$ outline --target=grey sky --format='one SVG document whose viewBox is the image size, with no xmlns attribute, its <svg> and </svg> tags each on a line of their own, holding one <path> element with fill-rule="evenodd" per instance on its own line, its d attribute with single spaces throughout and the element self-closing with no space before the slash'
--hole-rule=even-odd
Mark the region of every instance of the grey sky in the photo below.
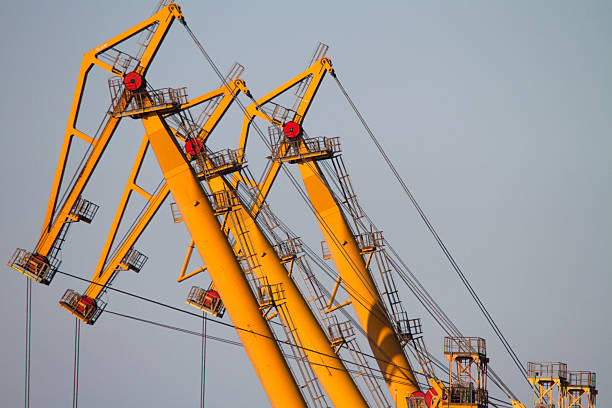
<svg viewBox="0 0 612 408">
<path fill-rule="evenodd" d="M 186 0 L 180 3 L 190 26 L 224 72 L 237 60 L 247 67 L 243 77 L 257 98 L 305 69 L 317 40 L 329 44 L 336 72 L 522 360 L 565 361 L 572 370 L 597 371 L 600 407 L 611 401 L 605 390 L 610 389 L 611 287 L 612 176 L 610 135 L 612 99 L 612 3 L 606 1 L 426 2 L 251 2 Z M 82 54 L 150 15 L 155 1 L 109 2 L 22 2 L 4 3 L 0 20 L 3 89 L 0 116 L 5 127 L 0 143 L 0 184 L 3 192 L 0 215 L 0 258 L 7 260 L 16 247 L 31 249 L 39 234 Z M 325 81 L 305 125 L 310 135 L 341 136 L 345 160 L 362 204 L 409 265 L 465 334 L 487 338 L 492 366 L 529 406 L 530 392 L 373 147 L 331 79 Z M 95 326 L 81 328 L 80 405 L 93 408 L 107 406 L 197 406 L 199 399 L 200 339 L 104 314 Z M 56 305 L 66 288 L 84 290 L 83 283 L 58 275 L 50 287 L 34 286 L 31 407 L 67 407 L 71 401 L 74 319 Z M 103 206 L 94 224 L 73 227 L 63 251 L 62 270 L 90 278 L 143 131 L 138 121 L 124 120 L 84 196 Z M 204 276 L 178 285 L 175 280 L 189 239 L 183 225 L 173 225 L 167 203 L 136 246 L 151 258 L 139 276 L 128 271 L 117 278 L 114 286 L 181 307 L 190 285 L 208 282 Z M 9 408 L 23 403 L 25 278 L 6 266 L 0 277 L 0 402 Z M 267 406 L 267 400 L 241 347 L 208 341 L 207 400 L 209 406 Z M 190 97 L 218 87 L 218 80 L 180 25 L 175 25 L 149 74 L 155 88 L 187 86 Z M 271 195 L 272 208 L 316 249 L 320 231 L 283 175 Z M 111 293 L 109 309 L 198 330 L 200 321 Z M 108 106 L 107 73 L 92 73 L 91 105 L 83 110 L 84 126 L 94 126 Z M 428 348 L 442 359 L 442 333 L 403 286 L 404 302 L 412 315 L 423 319 Z M 215 146 L 235 147 L 240 124 L 239 110 L 235 106 L 215 134 Z M 257 175 L 267 154 L 252 136 L 247 157 Z M 236 339 L 231 331 L 209 324 L 209 334 Z M 160 175 L 152 162 L 147 178 L 152 185 Z"/>
</svg>

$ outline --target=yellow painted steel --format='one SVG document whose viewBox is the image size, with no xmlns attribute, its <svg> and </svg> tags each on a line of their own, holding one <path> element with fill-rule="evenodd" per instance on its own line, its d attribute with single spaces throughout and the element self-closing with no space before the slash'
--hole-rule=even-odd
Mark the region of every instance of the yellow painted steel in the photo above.
<svg viewBox="0 0 612 408">
<path fill-rule="evenodd" d="M 274 120 L 260 110 L 260 106 L 268 102 L 287 91 L 300 82 L 306 80 L 310 77 L 310 81 L 294 117 L 290 118 L 294 122 L 301 124 L 317 92 L 326 73 L 333 73 L 334 71 L 331 59 L 323 57 L 316 61 L 306 70 L 264 96 L 260 98 L 254 103 L 248 106 L 245 111 L 239 144 L 239 148 L 244 152 L 246 148 L 251 123 L 255 117 L 259 117 L 271 123 L 281 126 L 284 125 Z M 273 161 L 261 185 L 257 185 L 259 192 L 259 196 L 251 210 L 253 216 L 256 216 L 261 205 L 265 200 L 277 175 L 280 170 L 281 162 L 277 161 Z M 233 185 L 240 181 L 253 185 L 252 181 L 241 178 L 240 174 L 236 173 Z"/>
<path fill-rule="evenodd" d="M 186 273 L 192 254 L 194 247 L 195 249 L 195 244 L 192 239 L 189 244 L 186 256 L 182 267 L 180 273 L 179 277 L 177 280 L 179 283 L 196 275 L 206 270 L 206 267 L 202 266 L 191 272 Z"/>
<path fill-rule="evenodd" d="M 317 165 L 312 162 L 303 162 L 298 164 L 309 199 L 313 206 L 322 232 L 337 269 L 345 285 L 360 324 L 367 334 L 368 341 L 397 407 L 407 407 L 406 398 L 419 390 L 412 368 L 394 331 L 392 324 L 385 310 L 383 302 L 368 269 L 367 269 L 359 248 L 341 210 L 329 190 Z"/>
<path fill-rule="evenodd" d="M 439 379 L 435 378 L 429 378 L 428 381 L 431 388 L 434 392 L 431 399 L 430 403 L 429 408 L 435 408 L 448 407 L 448 401 L 446 401 L 448 398 L 448 391 L 444 385 Z"/>
<path fill-rule="evenodd" d="M 224 303 L 231 320 L 238 327 L 244 329 L 237 332 L 260 380 L 271 402 L 274 407 L 306 407 L 305 403 L 269 327 L 260 313 L 259 306 L 252 293 L 248 283 L 221 228 L 205 193 L 182 154 L 179 147 L 172 138 L 169 130 L 157 114 L 141 119 L 148 137 L 170 190 L 181 213 L 184 221 Z"/>
<path fill-rule="evenodd" d="M 340 209 L 323 180 L 323 176 L 314 162 L 300 162 L 299 166 L 310 200 L 317 214 L 318 221 L 341 278 L 347 287 L 360 324 L 367 334 L 371 348 L 377 360 L 393 399 L 398 407 L 407 407 L 406 397 L 419 390 L 412 368 L 395 333 L 391 322 L 384 309 L 384 305 L 351 231 Z M 283 125 L 261 111 L 260 107 L 310 76 L 310 81 L 294 115 L 288 119 L 301 125 L 326 73 L 335 75 L 331 59 L 324 57 L 315 62 L 305 71 L 277 88 L 247 107 L 244 119 L 239 147 L 244 148 L 247 142 L 251 123 L 254 118 L 258 117 L 278 126 Z M 260 193 L 251 211 L 255 217 L 266 197 L 280 169 L 281 160 L 274 160 L 262 183 L 258 186 Z M 234 184 L 247 181 L 235 175 Z M 276 153 L 281 158 L 285 153 L 281 144 L 281 151 Z"/>
<path fill-rule="evenodd" d="M 289 317 L 285 316 L 281 313 L 281 318 L 288 327 L 295 325 L 297 338 L 314 372 L 335 407 L 367 408 L 367 404 L 343 363 L 334 352 L 329 341 L 309 307 L 283 265 L 277 254 L 252 217 L 242 205 L 232 211 L 238 212 L 236 218 L 241 225 L 235 225 L 229 221 L 226 226 L 235 238 L 244 233 L 248 234 L 249 242 L 260 266 L 251 272 L 266 278 L 269 284 L 281 284 L 284 297 L 284 301 Z M 229 191 L 230 187 L 220 176 L 209 181 L 213 192 Z M 225 303 L 227 300 L 222 296 Z"/>
<path fill-rule="evenodd" d="M 165 182 L 153 196 L 137 185 L 136 181 L 149 145 L 146 135 L 142 142 L 122 196 L 101 254 L 90 285 L 84 294 L 96 300 L 117 271 L 121 269 L 121 262 L 140 236 L 170 192 Z M 221 97 L 221 99 L 203 126 L 198 138 L 204 143 L 224 115 L 239 92 L 249 93 L 248 89 L 242 79 L 237 79 L 229 84 L 190 100 L 180 107 L 185 109 L 191 108 L 217 97 Z M 117 249 L 112 259 L 108 262 L 108 256 L 115 239 L 126 208 L 130 199 L 132 192 L 136 192 L 145 198 L 149 203 L 146 210 L 137 220 L 127 237 Z M 197 273 L 191 273 L 186 275 L 182 273 L 179 282 Z"/>
<path fill-rule="evenodd" d="M 71 222 L 69 215 L 75 203 L 83 191 L 117 127 L 121 118 L 109 118 L 96 140 L 92 137 L 77 129 L 77 121 L 87 78 L 89 72 L 94 65 L 102 68 L 115 75 L 124 76 L 122 72 L 98 58 L 101 53 L 109 50 L 126 39 L 137 34 L 153 24 L 158 24 L 141 58 L 136 70 L 142 75 L 146 73 L 163 40 L 174 21 L 183 19 L 179 5 L 172 2 L 154 15 L 84 54 L 79 72 L 67 126 L 53 183 L 40 238 L 36 246 L 35 252 L 40 255 L 47 256 L 52 248 L 63 227 L 67 222 Z M 74 184 L 61 208 L 57 208 L 60 189 L 63 181 L 65 168 L 71 144 L 74 136 L 78 137 L 92 145 L 92 150 L 84 165 L 83 169 Z"/>
<path fill-rule="evenodd" d="M 520 402 L 520 401 L 510 398 L 510 402 L 511 402 L 513 408 L 526 408 L 525 405 Z"/>
<path fill-rule="evenodd" d="M 103 291 L 105 287 L 119 269 L 124 258 L 148 225 L 150 221 L 157 212 L 169 193 L 168 187 L 164 182 L 159 190 L 153 195 L 146 192 L 135 183 L 145 157 L 149 143 L 145 135 L 140 147 L 112 223 L 100 257 L 89 286 L 84 295 L 96 300 Z M 130 231 L 109 262 L 108 257 L 130 198 L 132 192 L 137 192 L 145 198 L 148 202 L 146 209 Z"/>
</svg>

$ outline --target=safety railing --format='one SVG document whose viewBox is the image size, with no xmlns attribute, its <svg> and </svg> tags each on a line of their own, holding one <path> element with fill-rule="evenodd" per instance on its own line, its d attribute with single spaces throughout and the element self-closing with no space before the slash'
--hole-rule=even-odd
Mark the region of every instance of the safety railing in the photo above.
<svg viewBox="0 0 612 408">
<path fill-rule="evenodd" d="M 113 71 L 123 74 L 134 71 L 139 65 L 139 59 L 132 56 L 115 48 L 111 48 L 98 55 L 98 58 L 108 63 L 112 66 Z"/>
<path fill-rule="evenodd" d="M 444 342 L 444 354 L 473 354 L 486 355 L 486 342 L 483 338 L 473 337 L 445 337 Z"/>
<path fill-rule="evenodd" d="M 307 138 L 283 139 L 272 146 L 273 153 L 272 158 L 277 161 L 287 161 L 291 162 L 307 160 L 320 160 L 332 157 L 341 151 L 339 137 L 315 137 L 313 138 Z"/>
<path fill-rule="evenodd" d="M 481 407 L 488 407 L 488 394 L 487 390 L 478 388 L 477 390 L 472 383 L 468 385 L 455 385 L 451 386 L 449 394 L 449 402 L 452 404 L 462 404 Z"/>
<path fill-rule="evenodd" d="M 557 379 L 564 380 L 568 378 L 567 364 L 560 362 L 528 362 L 527 369 L 527 377 L 535 379 Z"/>
<path fill-rule="evenodd" d="M 355 336 L 355 331 L 353 326 L 348 320 L 343 322 L 338 322 L 332 323 L 328 325 L 328 333 L 332 344 L 336 344 L 340 342 L 344 342 L 348 341 Z"/>
<path fill-rule="evenodd" d="M 146 113 L 157 112 L 169 112 L 177 108 L 182 104 L 187 103 L 187 97 L 186 88 L 173 88 L 149 89 L 142 91 L 133 92 L 126 90 L 123 81 L 122 77 L 114 77 L 109 80 L 109 88 L 111 95 L 111 106 L 109 112 L 113 117 L 132 116 L 138 116 Z"/>
<path fill-rule="evenodd" d="M 20 248 L 16 248 L 7 265 L 18 271 L 40 283 L 49 284 L 55 274 L 56 269 L 51 266 L 47 258 L 41 255 L 35 254 Z"/>
<path fill-rule="evenodd" d="M 276 306 L 277 304 L 285 299 L 284 289 L 281 283 L 269 284 L 265 278 L 259 278 L 256 283 L 257 291 L 257 297 L 260 307 L 264 308 L 271 306 Z"/>
<path fill-rule="evenodd" d="M 175 202 L 171 202 L 170 205 L 172 215 L 174 223 L 178 223 L 183 222 L 183 217 L 181 213 L 178 208 L 177 204 Z"/>
<path fill-rule="evenodd" d="M 208 196 L 210 202 L 216 214 L 221 214 L 230 211 L 232 208 L 241 204 L 239 200 L 235 190 L 223 190 L 225 191 L 216 192 Z"/>
<path fill-rule="evenodd" d="M 408 408 L 427 408 L 425 401 L 425 397 L 423 396 L 411 396 L 406 398 Z"/>
<path fill-rule="evenodd" d="M 303 252 L 303 245 L 301 239 L 298 237 L 294 238 L 291 238 L 285 241 L 283 241 L 274 246 L 274 248 L 279 258 L 282 260 L 295 257 L 298 254 Z"/>
<path fill-rule="evenodd" d="M 223 317 L 225 310 L 225 308 L 218 292 L 210 288 L 206 290 L 197 286 L 193 286 L 190 290 L 186 299 L 186 303 L 217 317 Z"/>
<path fill-rule="evenodd" d="M 85 322 L 87 324 L 94 324 L 105 308 L 106 307 L 106 303 L 100 299 L 94 299 L 85 295 L 81 295 L 75 291 L 68 288 L 58 303 L 67 310 L 78 318 Z"/>
<path fill-rule="evenodd" d="M 384 244 L 384 238 L 381 231 L 377 232 L 367 232 L 353 235 L 359 249 L 363 253 L 371 252 L 378 248 L 382 247 Z M 331 259 L 332 257 L 331 253 L 326 241 L 321 241 L 322 255 L 323 259 Z"/>
<path fill-rule="evenodd" d="M 377 231 L 373 232 L 366 232 L 358 234 L 354 236 L 357 243 L 359 247 L 362 252 L 368 252 L 380 247 L 384 246 L 384 238 L 381 231 Z"/>
<path fill-rule="evenodd" d="M 99 208 L 99 206 L 81 197 L 79 197 L 73 206 L 71 210 L 70 214 L 78 220 L 83 221 L 87 223 L 91 223 L 97 212 Z"/>
<path fill-rule="evenodd" d="M 197 156 L 192 163 L 195 173 L 201 178 L 211 178 L 231 173 L 237 171 L 244 165 L 243 158 L 243 149 L 226 149 L 213 153 L 207 152 L 202 152 L 198 154 L 202 160 L 197 160 Z"/>
<path fill-rule="evenodd" d="M 147 261 L 148 257 L 142 253 L 132 248 L 126 253 L 126 254 L 121 262 L 125 268 L 132 270 L 138 273 L 142 268 Z"/>
<path fill-rule="evenodd" d="M 570 371 L 568 374 L 568 382 L 569 386 L 581 387 L 585 387 L 596 388 L 596 373 L 592 372 L 582 371 Z"/>
<path fill-rule="evenodd" d="M 408 319 L 406 311 L 401 311 L 395 316 L 395 321 L 398 334 L 402 337 L 403 340 L 409 340 L 423 333 L 422 328 L 421 320 L 418 318 L 412 319 Z"/>
<path fill-rule="evenodd" d="M 268 102 L 259 109 L 265 114 L 274 120 L 275 122 L 283 124 L 289 121 L 301 121 L 301 116 L 299 115 L 293 110 L 280 105 L 273 102 Z"/>
</svg>

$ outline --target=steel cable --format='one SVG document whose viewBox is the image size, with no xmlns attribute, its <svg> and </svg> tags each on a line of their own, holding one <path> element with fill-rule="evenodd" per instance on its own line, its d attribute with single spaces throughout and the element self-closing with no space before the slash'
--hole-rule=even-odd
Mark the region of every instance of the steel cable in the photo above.
<svg viewBox="0 0 612 408">
<path fill-rule="evenodd" d="M 400 276 L 400 277 L 429 313 L 448 336 L 464 337 L 462 333 L 424 287 L 388 241 L 387 240 L 386 245 L 398 261 L 390 257 L 388 259 Z M 495 372 L 490 366 L 486 376 L 504 393 L 509 397 L 516 400 L 517 399 L 512 391 Z M 380 230 L 364 211 L 364 216 L 374 230 Z M 359 219 L 358 229 L 360 227 L 365 230 L 369 228 Z M 328 175 L 332 174 L 328 164 L 326 168 Z M 337 182 L 335 188 L 339 188 Z M 442 370 L 448 372 L 448 370 L 444 369 Z M 430 355 L 430 359 L 434 357 Z M 335 181 L 333 177 L 330 178 Z"/>
<path fill-rule="evenodd" d="M 234 329 L 237 331 L 244 331 L 252 334 L 270 339 L 280 344 L 292 345 L 287 342 L 276 339 L 249 329 L 245 329 L 223 321 L 211 319 L 204 315 L 200 315 L 159 301 L 116 288 L 111 287 L 110 290 L 143 301 L 150 303 L 194 317 L 212 322 L 218 325 Z M 202 333 L 165 324 L 109 310 L 105 310 L 106 313 L 153 325 L 183 333 L 201 337 Z M 243 347 L 242 343 L 206 334 L 205 338 Z M 82 281 L 98 285 L 100 284 L 58 269 L 57 273 L 69 277 Z M 324 356 L 328 356 L 326 354 L 318 351 L 309 349 L 302 346 L 296 346 L 302 349 Z M 339 359 L 348 364 L 359 367 L 363 365 L 347 360 Z M 314 362 L 310 363 L 322 366 L 332 369 L 337 369 L 337 368 Z M 373 356 L 362 352 L 364 356 L 377 360 L 381 360 Z M 401 384 L 405 379 L 396 375 L 393 375 L 400 378 L 397 382 Z M 372 368 L 373 371 L 383 374 L 381 370 Z M 357 371 L 349 369 L 347 370 L 353 373 L 358 373 Z M 385 363 L 394 365 L 392 362 L 384 361 Z M 376 377 L 374 378 L 384 379 L 384 377 Z M 416 373 L 422 376 L 422 373 Z"/>
<path fill-rule="evenodd" d="M 282 166 L 281 167 L 304 201 L 314 214 L 321 219 L 321 224 L 336 243 L 339 244 L 339 241 L 330 226 L 328 226 L 322 218 L 318 216 L 318 211 L 310 202 L 306 193 L 299 184 L 291 172 L 286 167 Z M 223 77 L 221 72 L 216 65 L 197 38 L 183 20 L 183 25 L 205 58 L 226 87 L 229 89 L 229 86 Z M 263 143 L 271 150 L 272 150 L 261 129 L 253 122 L 254 128 L 260 137 Z M 349 262 L 352 269 L 357 273 L 358 269 L 346 252 L 342 245 L 338 245 L 343 255 Z M 357 302 L 365 306 L 362 302 L 365 300 L 359 292 L 353 290 L 351 292 Z M 246 113 L 246 108 L 238 98 L 236 101 L 244 113 Z M 378 320 L 381 318 L 374 311 L 368 308 L 374 317 Z M 364 278 L 356 274 L 360 280 Z M 378 312 L 386 313 L 385 309 Z M 401 367 L 397 367 L 401 371 L 404 369 Z M 257 102 L 250 96 L 255 104 Z M 361 301 L 357 298 L 362 298 Z"/>
<path fill-rule="evenodd" d="M 463 273 L 429 221 L 418 203 L 406 185 L 377 140 L 369 127 L 335 74 L 332 75 L 349 103 L 368 132 L 370 136 L 394 173 L 396 177 L 406 192 L 446 255 L 468 289 L 470 293 L 494 330 L 516 365 L 526 379 L 526 372 L 520 361 L 494 321 L 465 277 Z M 184 26 L 193 40 L 223 83 L 229 89 L 228 85 L 217 66 L 196 37 L 184 21 L 183 22 Z M 290 172 L 285 167 L 281 166 L 306 203 L 316 215 L 317 211 L 309 201 L 306 194 L 301 188 Z M 260 128 L 254 123 L 254 127 L 267 148 L 271 148 Z M 247 109 L 237 98 L 237 102 L 245 114 Z M 325 225 L 326 229 L 332 236 L 332 238 L 337 239 L 329 227 Z M 513 393 L 504 384 L 504 388 L 509 392 L 509 395 L 515 398 Z M 495 377 L 500 381 L 502 380 L 495 374 Z M 251 95 L 251 99 L 256 102 Z M 450 324 L 454 326 L 450 320 Z"/>
<path fill-rule="evenodd" d="M 416 199 L 404 181 L 394 165 L 386 153 L 352 100 L 338 78 L 334 76 L 338 86 L 364 127 L 390 169 L 401 186 L 440 247 L 447 258 L 481 311 L 493 329 L 497 336 L 524 378 L 527 380 L 527 374 L 517 355 L 489 313 L 481 300 L 469 282 L 461 269 L 433 226 Z"/>
<path fill-rule="evenodd" d="M 72 407 L 77 408 L 78 404 L 78 391 L 79 371 L 80 349 L 80 320 L 77 318 L 75 318 L 74 345 L 74 352 L 73 375 L 73 394 Z"/>
<path fill-rule="evenodd" d="M 201 350 L 201 380 L 200 403 L 201 407 L 204 408 L 205 404 L 205 396 L 206 374 L 206 370 L 205 366 L 206 362 L 206 349 L 207 343 L 206 345 L 207 331 L 207 323 L 208 319 L 205 318 L 204 312 L 202 312 L 202 338 L 201 343 L 202 341 Z"/>
<path fill-rule="evenodd" d="M 26 308 L 25 331 L 25 370 L 24 393 L 24 407 L 29 408 L 30 404 L 30 381 L 31 343 L 31 325 L 32 303 L 32 299 L 31 295 L 32 291 L 32 279 L 26 276 Z"/>
<path fill-rule="evenodd" d="M 217 320 L 213 320 L 209 318 L 162 302 L 139 295 L 112 287 L 109 287 L 110 290 L 132 297 L 136 299 L 150 303 L 195 317 L 199 318 L 203 318 L 219 325 L 235 329 L 237 331 L 241 331 L 270 339 L 278 343 L 293 346 L 291 343 L 260 333 L 228 323 Z M 102 284 L 68 273 L 64 271 L 58 270 L 57 273 L 79 280 L 102 286 Z M 335 355 L 328 355 L 322 352 L 297 345 L 300 349 L 324 356 L 336 358 L 338 357 Z M 392 362 L 383 360 L 364 353 L 364 355 L 374 359 L 396 367 L 401 368 Z M 401 383 L 407 380 L 403 377 L 387 373 L 386 375 L 394 376 L 402 379 L 395 382 Z M 340 359 L 342 361 L 349 364 L 357 366 L 363 366 L 359 364 L 351 361 Z M 339 368 L 329 367 L 327 368 L 340 370 Z M 408 384 L 411 382 L 404 382 L 404 384 Z M 112 312 L 110 313 L 117 314 L 116 312 Z"/>
</svg>

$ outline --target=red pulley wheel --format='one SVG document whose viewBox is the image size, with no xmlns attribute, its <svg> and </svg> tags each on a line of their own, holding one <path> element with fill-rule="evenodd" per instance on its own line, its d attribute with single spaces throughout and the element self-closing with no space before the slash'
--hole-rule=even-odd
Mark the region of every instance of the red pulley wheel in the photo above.
<svg viewBox="0 0 612 408">
<path fill-rule="evenodd" d="M 185 148 L 187 152 L 191 155 L 194 155 L 203 151 L 203 145 L 201 141 L 197 139 L 188 139 L 186 143 L 185 144 Z"/>
<path fill-rule="evenodd" d="M 144 81 L 143 77 L 139 74 L 135 72 L 130 72 L 125 76 L 123 81 L 126 88 L 131 91 L 136 91 L 140 89 L 143 85 Z"/>
<path fill-rule="evenodd" d="M 288 122 L 284 125 L 283 130 L 286 136 L 287 137 L 291 139 L 292 138 L 298 137 L 301 133 L 301 129 L 300 125 L 294 122 Z"/>
<path fill-rule="evenodd" d="M 216 299 L 220 298 L 220 295 L 214 290 L 211 289 L 206 291 L 206 296 Z"/>
</svg>

